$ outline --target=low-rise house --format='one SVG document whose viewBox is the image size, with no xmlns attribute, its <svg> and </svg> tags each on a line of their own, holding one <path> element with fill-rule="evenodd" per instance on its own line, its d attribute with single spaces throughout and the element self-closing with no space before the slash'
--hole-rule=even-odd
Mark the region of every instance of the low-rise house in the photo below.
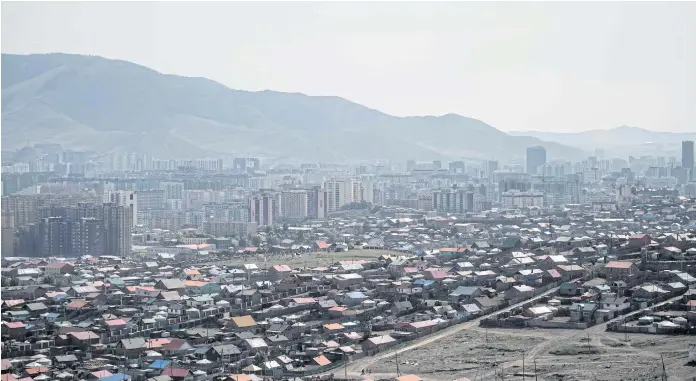
<svg viewBox="0 0 696 381">
<path fill-rule="evenodd" d="M 609 261 L 601 270 L 602 274 L 608 279 L 613 280 L 622 280 L 626 281 L 633 277 L 637 276 L 641 273 L 638 267 L 635 263 L 628 261 Z"/>
<path fill-rule="evenodd" d="M 609 296 L 605 296 L 600 302 L 601 309 L 609 310 L 614 311 L 622 311 L 630 307 L 630 298 L 626 297 Z"/>
<path fill-rule="evenodd" d="M 364 293 L 357 291 L 352 291 L 354 292 L 349 292 L 345 294 L 344 293 L 343 303 L 346 305 L 351 306 L 358 305 L 367 300 L 368 298 Z"/>
<path fill-rule="evenodd" d="M 635 249 L 639 249 L 645 246 L 646 246 L 650 245 L 651 241 L 651 237 L 647 234 L 634 234 L 630 236 L 629 235 L 628 240 L 627 247 Z"/>
<path fill-rule="evenodd" d="M 154 288 L 165 291 L 176 291 L 183 295 L 185 294 L 186 290 L 186 286 L 181 279 L 171 278 L 173 279 L 161 279 L 155 284 Z"/>
<path fill-rule="evenodd" d="M 133 338 L 125 339 L 121 339 L 118 343 L 115 348 L 115 352 L 124 357 L 129 358 L 137 358 L 146 348 L 145 343 L 147 342 L 141 337 L 135 337 Z"/>
<path fill-rule="evenodd" d="M 555 269 L 557 266 L 570 264 L 569 263 L 568 259 L 562 255 L 549 255 L 542 260 L 538 262 L 539 269 L 546 270 Z"/>
<path fill-rule="evenodd" d="M 575 303 L 570 306 L 569 310 L 570 314 L 570 320 L 574 322 L 588 322 L 593 320 L 595 312 L 599 309 L 598 305 L 595 303 Z"/>
<path fill-rule="evenodd" d="M 542 283 L 545 284 L 554 283 L 562 280 L 562 276 L 558 270 L 556 269 L 550 269 L 543 272 L 542 277 Z"/>
<path fill-rule="evenodd" d="M 397 344 L 397 340 L 389 335 L 383 335 L 381 336 L 377 336 L 371 337 L 364 341 L 362 345 L 363 350 L 369 353 L 373 353 L 378 350 L 382 350 Z"/>
<path fill-rule="evenodd" d="M 71 264 L 67 262 L 54 262 L 44 265 L 44 274 L 54 276 L 58 275 L 73 274 L 75 271 L 75 267 Z"/>
<path fill-rule="evenodd" d="M 261 303 L 262 298 L 262 294 L 256 289 L 246 289 L 236 293 L 236 297 L 240 299 L 242 303 L 252 305 L 257 305 Z"/>
<path fill-rule="evenodd" d="M 537 306 L 535 307 L 530 307 L 524 310 L 523 314 L 526 316 L 533 318 L 542 318 L 546 316 L 550 316 L 553 315 L 553 311 L 549 308 L 545 306 Z"/>
<path fill-rule="evenodd" d="M 560 265 L 555 268 L 562 276 L 562 280 L 566 281 L 582 277 L 585 273 L 585 269 L 583 267 L 576 265 Z"/>
<path fill-rule="evenodd" d="M 479 315 L 483 313 L 482 312 L 480 308 L 477 304 L 472 303 L 470 304 L 462 304 L 460 314 L 465 318 L 470 319 Z"/>
<path fill-rule="evenodd" d="M 394 312 L 399 313 L 407 312 L 413 309 L 413 304 L 409 301 L 396 301 L 398 302 L 394 302 L 393 306 Z"/>
<path fill-rule="evenodd" d="M 273 265 L 269 270 L 270 277 L 275 280 L 279 280 L 283 279 L 287 277 L 292 273 L 292 269 L 290 266 L 286 265 Z"/>
<path fill-rule="evenodd" d="M 245 339 L 242 343 L 244 347 L 252 353 L 264 352 L 267 350 L 268 346 L 264 340 L 265 339 L 259 338 L 251 338 L 249 339 Z"/>
<path fill-rule="evenodd" d="M 669 292 L 656 285 L 650 284 L 646 284 L 637 287 L 633 290 L 632 295 L 633 298 L 639 301 L 649 301 L 657 298 L 661 296 L 669 293 Z"/>
<path fill-rule="evenodd" d="M 506 300 L 517 300 L 531 298 L 534 294 L 535 288 L 525 285 L 517 285 L 506 291 L 505 291 L 504 295 Z"/>
<path fill-rule="evenodd" d="M 246 315 L 244 316 L 239 316 L 231 317 L 226 326 L 227 329 L 234 331 L 240 331 L 255 330 L 257 326 L 256 322 L 251 315 Z"/>
<path fill-rule="evenodd" d="M 456 303 L 461 302 L 469 303 L 479 296 L 483 295 L 483 293 L 479 287 L 471 286 L 459 286 L 451 293 L 449 295 L 451 301 Z"/>
<path fill-rule="evenodd" d="M 348 273 L 346 274 L 337 274 L 333 279 L 334 283 L 336 284 L 337 288 L 342 289 L 350 287 L 348 286 L 358 285 L 362 284 L 364 281 L 363 277 L 359 274 L 355 273 Z"/>
</svg>

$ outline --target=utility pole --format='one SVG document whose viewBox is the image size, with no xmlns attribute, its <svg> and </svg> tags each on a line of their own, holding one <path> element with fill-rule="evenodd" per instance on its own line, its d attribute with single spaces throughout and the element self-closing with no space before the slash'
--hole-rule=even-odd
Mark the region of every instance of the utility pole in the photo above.
<svg viewBox="0 0 696 381">
<path fill-rule="evenodd" d="M 485 335 L 486 347 L 488 350 L 489 346 L 488 335 L 488 330 L 487 325 L 485 329 Z"/>
<path fill-rule="evenodd" d="M 667 381 L 667 377 L 666 370 L 664 362 L 664 358 L 662 354 L 661 353 L 662 370 L 662 380 Z"/>
<path fill-rule="evenodd" d="M 625 340 L 625 342 L 628 342 L 628 336 L 627 325 L 627 321 L 625 317 L 624 318 L 623 320 L 624 324 Z"/>
<path fill-rule="evenodd" d="M 395 353 L 396 368 L 397 372 L 397 377 L 400 377 L 401 375 L 399 368 L 398 353 L 398 349 Z"/>
<path fill-rule="evenodd" d="M 587 339 L 588 353 L 588 357 L 591 353 L 591 351 L 590 338 L 589 331 L 587 334 Z"/>
<path fill-rule="evenodd" d="M 523 381 L 525 380 L 525 353 L 523 350 L 522 355 L 522 377 Z"/>
<path fill-rule="evenodd" d="M 536 363 L 536 357 L 534 357 L 533 360 L 534 367 L 534 371 L 535 381 L 538 381 L 538 377 Z"/>
</svg>

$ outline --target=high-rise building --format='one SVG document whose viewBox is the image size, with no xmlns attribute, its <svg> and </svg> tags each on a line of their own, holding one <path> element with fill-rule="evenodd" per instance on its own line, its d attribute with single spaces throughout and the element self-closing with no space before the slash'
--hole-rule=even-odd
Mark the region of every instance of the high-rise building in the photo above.
<svg viewBox="0 0 696 381">
<path fill-rule="evenodd" d="M 123 256 L 129 255 L 131 251 L 132 209 L 127 206 L 121 206 L 115 203 L 93 204 L 81 203 L 76 206 L 59 206 L 43 207 L 39 213 L 42 217 L 37 224 L 30 224 L 21 230 L 19 246 L 23 255 L 56 256 L 110 255 Z"/>
<path fill-rule="evenodd" d="M 116 190 L 118 191 L 108 190 L 104 192 L 103 203 L 115 203 L 116 205 L 126 207 L 131 209 L 132 219 L 132 225 L 134 229 L 138 224 L 138 204 L 135 190 L 134 191 Z"/>
<path fill-rule="evenodd" d="M 148 190 L 136 191 L 137 207 L 138 211 L 143 210 L 160 210 L 164 208 L 165 202 L 165 191 L 160 189 L 154 189 L 152 190 Z"/>
<path fill-rule="evenodd" d="M 465 174 L 466 166 L 464 161 L 455 161 L 449 163 L 449 172 L 452 174 Z"/>
<path fill-rule="evenodd" d="M 537 174 L 538 168 L 546 163 L 546 149 L 541 146 L 534 146 L 532 147 L 528 147 L 526 151 L 526 167 L 527 173 L 532 174 Z"/>
<path fill-rule="evenodd" d="M 353 183 L 351 179 L 344 178 L 340 179 L 331 179 L 324 182 L 324 189 L 326 190 L 327 196 L 326 213 L 331 213 L 340 210 L 341 207 L 350 203 L 353 201 Z"/>
<path fill-rule="evenodd" d="M 364 202 L 373 203 L 374 199 L 374 186 L 371 180 L 365 179 L 352 179 L 351 182 L 352 191 L 351 202 Z"/>
<path fill-rule="evenodd" d="M 105 240 L 105 234 L 103 220 L 92 217 L 83 217 L 77 221 L 69 224 L 70 236 L 70 251 L 72 255 L 81 256 L 89 255 L 94 256 L 104 255 L 106 253 Z"/>
<path fill-rule="evenodd" d="M 250 204 L 242 201 L 233 201 L 231 202 L 209 203 L 203 205 L 203 221 L 208 222 L 248 222 L 250 214 Z"/>
<path fill-rule="evenodd" d="M 15 230 L 14 215 L 2 213 L 1 217 L 2 223 L 1 229 L 2 234 L 0 238 L 1 246 L 1 255 L 4 257 L 10 257 L 14 256 L 16 243 Z"/>
<path fill-rule="evenodd" d="M 104 203 L 102 207 L 103 222 L 105 234 L 106 251 L 107 255 L 126 256 L 130 254 L 132 246 L 131 234 L 132 230 L 133 210 L 128 207 L 121 206 L 115 203 Z"/>
<path fill-rule="evenodd" d="M 682 141 L 682 167 L 687 169 L 689 172 L 689 179 L 692 180 L 696 179 L 694 175 L 695 166 L 694 157 L 694 141 Z"/>
<path fill-rule="evenodd" d="M 321 188 L 320 186 L 316 186 L 308 190 L 307 209 L 308 217 L 314 219 L 326 219 L 326 208 L 328 195 L 326 190 Z"/>
<path fill-rule="evenodd" d="M 281 199 L 281 209 L 283 218 L 297 219 L 306 218 L 308 215 L 308 190 L 291 190 L 282 192 Z"/>
<path fill-rule="evenodd" d="M 257 171 L 260 169 L 260 160 L 257 158 L 234 158 L 233 161 L 233 168 L 241 172 L 246 172 L 250 170 Z"/>
<path fill-rule="evenodd" d="M 515 190 L 507 192 L 503 192 L 501 196 L 502 201 L 501 201 L 503 208 L 509 209 L 513 208 L 534 207 L 542 207 L 544 203 L 544 193 L 532 191 L 522 192 Z"/>
<path fill-rule="evenodd" d="M 448 213 L 463 214 L 469 211 L 472 211 L 474 193 L 461 189 L 453 189 L 451 190 L 437 190 L 433 192 L 432 199 L 432 205 L 434 210 L 440 212 Z"/>
<path fill-rule="evenodd" d="M 181 200 L 183 199 L 184 189 L 184 182 L 161 182 L 160 185 L 160 189 L 164 190 L 164 194 L 165 200 L 173 200 L 171 199 Z"/>
<path fill-rule="evenodd" d="M 249 202 L 249 209 L 250 213 L 249 222 L 256 222 L 260 226 L 270 226 L 274 225 L 275 221 L 276 210 L 277 208 L 275 195 L 268 193 L 262 193 L 251 196 Z"/>
</svg>

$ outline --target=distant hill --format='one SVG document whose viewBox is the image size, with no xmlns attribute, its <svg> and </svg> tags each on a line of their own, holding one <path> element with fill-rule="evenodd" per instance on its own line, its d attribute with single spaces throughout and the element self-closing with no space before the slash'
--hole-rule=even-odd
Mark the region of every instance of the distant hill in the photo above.
<svg viewBox="0 0 696 381">
<path fill-rule="evenodd" d="M 536 145 L 546 146 L 549 157 L 579 158 L 585 154 L 579 149 L 526 136 L 511 136 L 478 120 L 452 114 L 438 117 L 394 117 L 338 97 L 324 97 L 269 91 L 254 92 L 234 90 L 208 79 L 166 75 L 133 63 L 90 56 L 61 54 L 19 55 L 2 54 L 2 149 L 17 149 L 36 143 L 58 143 L 67 148 L 93 150 L 103 152 L 147 152 L 161 158 L 224 155 L 250 155 L 280 159 L 336 161 L 429 159 L 492 158 L 523 158 L 526 147 Z"/>
<path fill-rule="evenodd" d="M 597 148 L 602 148 L 609 154 L 619 156 L 655 154 L 662 156 L 675 155 L 679 158 L 682 140 L 696 140 L 696 133 L 682 133 L 658 132 L 636 127 L 622 126 L 605 130 L 599 129 L 576 133 L 563 133 L 532 131 L 526 131 L 510 132 L 511 135 L 532 136 L 544 140 L 552 141 L 562 144 L 571 144 L 587 151 Z"/>
</svg>

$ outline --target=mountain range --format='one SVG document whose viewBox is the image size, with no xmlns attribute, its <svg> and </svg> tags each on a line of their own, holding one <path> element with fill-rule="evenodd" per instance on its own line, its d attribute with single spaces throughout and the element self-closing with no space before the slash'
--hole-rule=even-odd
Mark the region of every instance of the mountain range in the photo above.
<svg viewBox="0 0 696 381">
<path fill-rule="evenodd" d="M 602 149 L 613 156 L 624 157 L 631 155 L 638 156 L 650 154 L 660 156 L 671 156 L 680 157 L 681 141 L 688 140 L 696 140 L 696 133 L 678 133 L 653 131 L 637 127 L 621 126 L 610 129 L 599 129 L 573 133 L 565 133 L 534 131 L 522 131 L 508 132 L 512 135 L 525 136 L 532 136 L 544 140 L 552 141 L 573 146 L 590 151 L 597 148 Z"/>
<path fill-rule="evenodd" d="M 309 96 L 298 93 L 234 90 L 208 79 L 168 75 L 130 62 L 93 56 L 54 53 L 26 55 L 2 54 L 2 150 L 18 149 L 38 143 L 59 143 L 65 148 L 105 152 L 146 152 L 160 158 L 200 158 L 220 155 L 239 156 L 245 155 L 282 160 L 320 160 L 326 162 L 358 162 L 364 160 L 388 160 L 523 159 L 527 146 L 544 145 L 550 158 L 576 159 L 586 156 L 584 150 L 531 136 L 518 136 L 505 133 L 479 120 L 452 114 L 442 116 L 396 117 L 334 96 Z"/>
</svg>

